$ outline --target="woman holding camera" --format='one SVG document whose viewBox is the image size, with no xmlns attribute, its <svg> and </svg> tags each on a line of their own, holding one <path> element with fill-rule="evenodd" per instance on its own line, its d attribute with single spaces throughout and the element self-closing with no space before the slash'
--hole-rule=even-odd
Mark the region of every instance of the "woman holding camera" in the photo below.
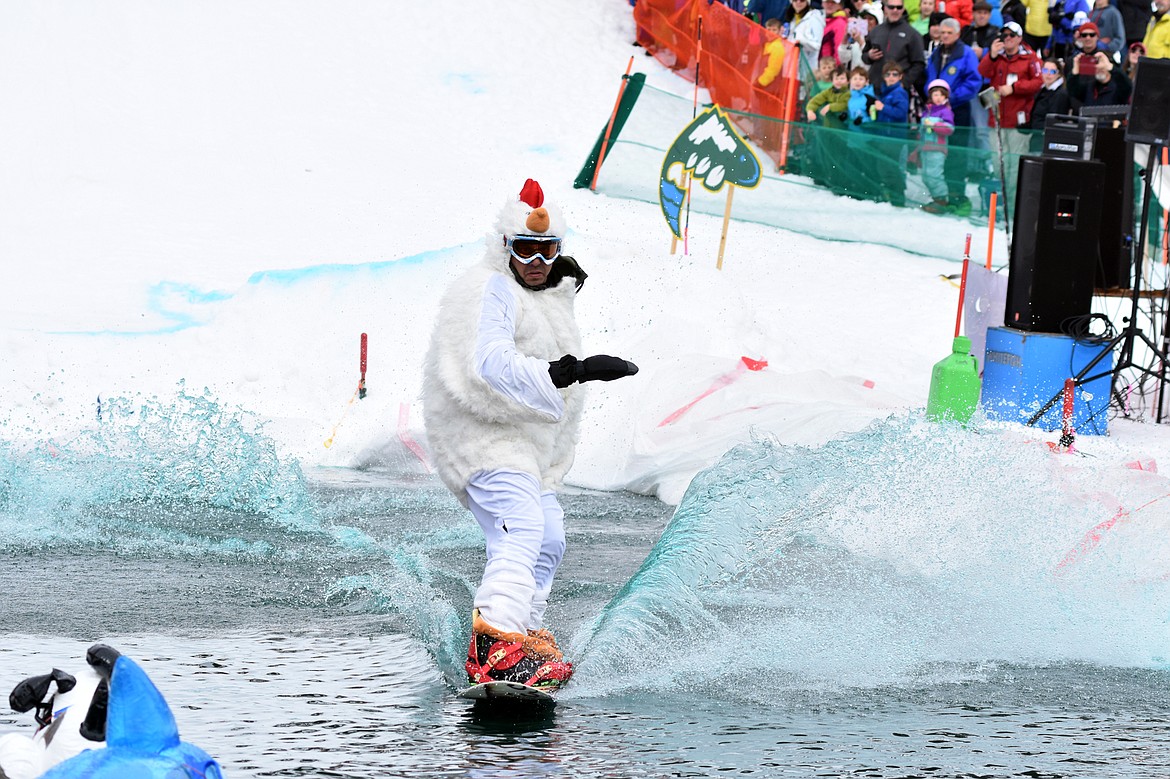
<svg viewBox="0 0 1170 779">
<path fill-rule="evenodd" d="M 1028 125 L 1032 130 L 1043 130 L 1047 115 L 1066 115 L 1072 112 L 1071 101 L 1065 85 L 1065 80 L 1062 74 L 1059 60 L 1050 56 L 1042 62 L 1041 77 L 1043 85 L 1034 98 Z M 1031 136 L 1031 153 L 1040 154 L 1043 148 L 1043 137 L 1037 133 Z"/>
</svg>

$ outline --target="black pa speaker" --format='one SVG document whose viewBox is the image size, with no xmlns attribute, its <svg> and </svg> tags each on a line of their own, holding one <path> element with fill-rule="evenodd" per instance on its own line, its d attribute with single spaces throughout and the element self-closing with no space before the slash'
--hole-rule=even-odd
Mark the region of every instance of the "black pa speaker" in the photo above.
<svg viewBox="0 0 1170 779">
<path fill-rule="evenodd" d="M 1100 210 L 1100 260 L 1094 281 L 1096 289 L 1131 289 L 1131 262 L 1129 237 L 1134 223 L 1133 160 L 1133 146 L 1125 141 L 1125 127 L 1098 123 L 1092 156 L 1105 164 L 1104 195 Z"/>
<path fill-rule="evenodd" d="M 1091 313 L 1095 274 L 1099 259 L 1100 210 L 1104 192 L 1105 164 L 1099 161 L 1022 156 L 1020 160 L 1015 209 L 1015 234 L 1011 245 L 1005 325 L 1019 330 L 1059 333 L 1066 319 Z"/>
<path fill-rule="evenodd" d="M 1170 141 L 1170 59 L 1140 57 L 1134 83 L 1126 135 L 1126 140 L 1132 143 L 1141 143 L 1165 145 Z"/>
<path fill-rule="evenodd" d="M 1043 130 L 1043 139 L 1042 156 L 1076 159 L 1089 159 L 1093 158 L 1094 138 L 1097 122 L 1091 117 L 1049 114 L 1045 118 L 1045 124 Z"/>
</svg>

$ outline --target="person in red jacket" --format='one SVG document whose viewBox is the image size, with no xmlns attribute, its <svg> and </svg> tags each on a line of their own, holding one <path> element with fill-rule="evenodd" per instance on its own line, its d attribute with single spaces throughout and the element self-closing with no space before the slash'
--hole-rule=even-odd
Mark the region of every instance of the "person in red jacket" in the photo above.
<svg viewBox="0 0 1170 779">
<path fill-rule="evenodd" d="M 939 0 L 937 3 L 937 11 L 945 13 L 949 16 L 958 20 L 961 27 L 966 27 L 972 23 L 973 15 L 973 0 Z"/>
<path fill-rule="evenodd" d="M 989 124 L 994 130 L 990 137 L 994 158 L 1003 158 L 1005 192 L 1014 198 L 1016 185 L 1018 156 L 1029 152 L 1029 135 L 1020 129 L 1028 127 L 1033 99 L 1043 85 L 1041 74 L 1041 61 L 1038 55 L 1024 43 L 1022 30 L 1016 22 L 1007 22 L 980 62 L 979 71 L 994 92 L 994 103 L 989 113 Z"/>
</svg>

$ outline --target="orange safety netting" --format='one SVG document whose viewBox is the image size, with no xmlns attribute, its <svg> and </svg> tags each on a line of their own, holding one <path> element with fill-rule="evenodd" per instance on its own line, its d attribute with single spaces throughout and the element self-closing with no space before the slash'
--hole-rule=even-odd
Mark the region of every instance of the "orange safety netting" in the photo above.
<svg viewBox="0 0 1170 779">
<path fill-rule="evenodd" d="M 750 19 L 718 3 L 710 4 L 708 0 L 639 0 L 634 8 L 634 17 L 638 25 L 637 40 L 662 63 L 689 80 L 695 80 L 697 60 L 699 84 L 707 88 L 713 102 L 724 108 L 774 119 L 792 120 L 796 115 L 799 81 L 799 46 L 774 35 Z M 737 116 L 733 118 L 741 129 L 783 168 L 787 156 L 790 123 L 754 120 L 751 116 Z M 772 59 L 765 46 L 776 41 L 783 47 L 783 61 L 779 76 L 765 87 L 758 82 Z"/>
</svg>

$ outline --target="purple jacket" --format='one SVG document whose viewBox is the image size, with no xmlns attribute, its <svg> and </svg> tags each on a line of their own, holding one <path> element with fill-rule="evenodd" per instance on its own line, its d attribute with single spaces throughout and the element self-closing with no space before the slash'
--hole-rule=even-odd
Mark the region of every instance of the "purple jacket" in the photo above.
<svg viewBox="0 0 1170 779">
<path fill-rule="evenodd" d="M 921 150 L 925 152 L 946 152 L 946 138 L 954 131 L 954 113 L 949 105 L 937 105 L 929 103 L 922 109 L 921 126 L 922 130 L 921 139 L 923 143 Z"/>
</svg>

